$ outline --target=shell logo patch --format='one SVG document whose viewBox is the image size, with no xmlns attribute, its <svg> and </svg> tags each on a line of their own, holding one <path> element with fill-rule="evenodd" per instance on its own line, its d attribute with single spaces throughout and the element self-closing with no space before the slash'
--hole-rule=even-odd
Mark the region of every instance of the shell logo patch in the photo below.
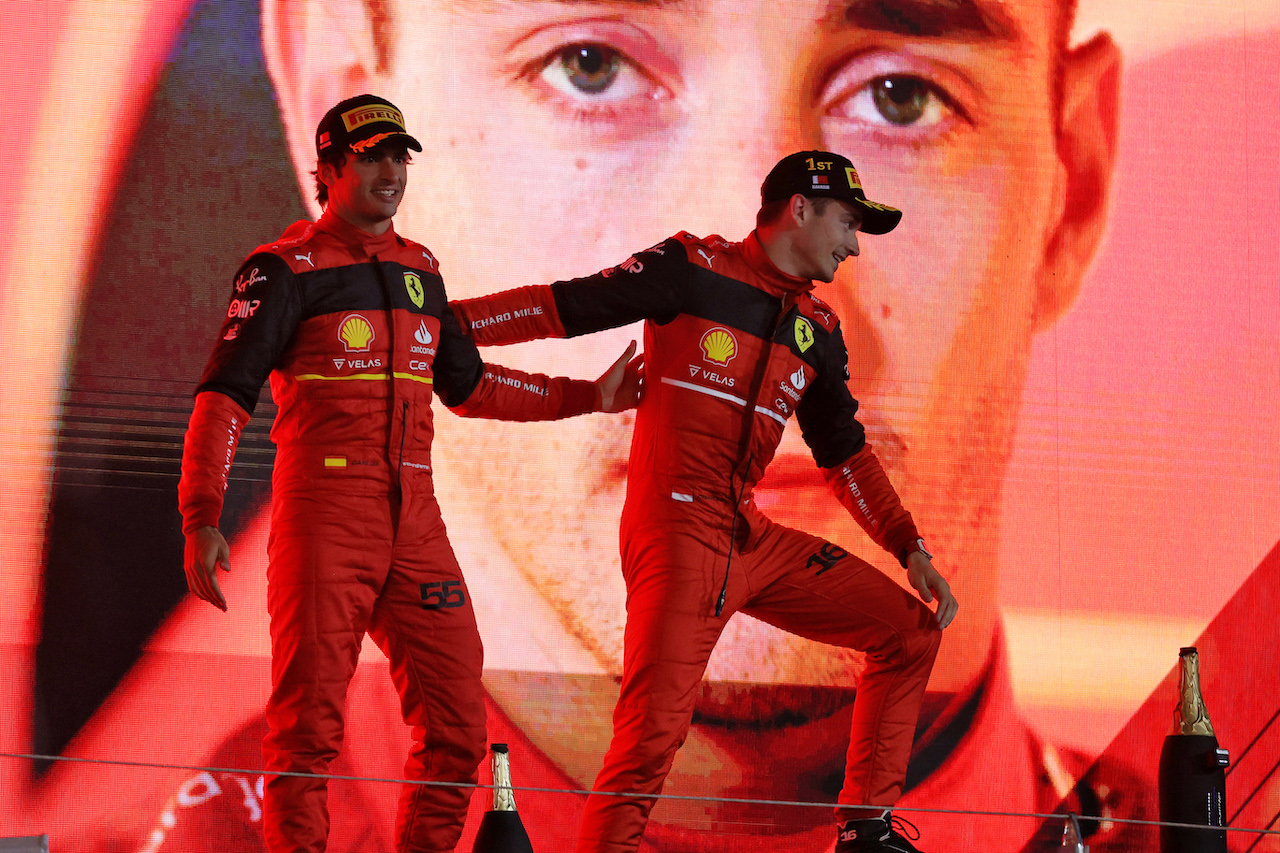
<svg viewBox="0 0 1280 853">
<path fill-rule="evenodd" d="M 419 308 L 422 308 L 424 304 L 424 290 L 419 275 L 413 272 L 406 271 L 403 275 L 407 292 L 414 305 Z"/>
<path fill-rule="evenodd" d="M 795 339 L 798 349 L 802 353 L 806 352 L 812 345 L 814 341 L 814 331 L 810 322 L 805 317 L 797 317 L 795 323 L 794 329 Z"/>
<path fill-rule="evenodd" d="M 728 330 L 722 327 L 716 327 L 706 332 L 701 339 L 700 344 L 705 359 L 719 365 L 725 365 L 737 355 L 738 344 L 734 335 Z"/>
<path fill-rule="evenodd" d="M 339 326 L 338 335 L 347 353 L 368 352 L 375 335 L 373 327 L 366 318 L 358 314 L 351 314 L 346 317 Z"/>
</svg>

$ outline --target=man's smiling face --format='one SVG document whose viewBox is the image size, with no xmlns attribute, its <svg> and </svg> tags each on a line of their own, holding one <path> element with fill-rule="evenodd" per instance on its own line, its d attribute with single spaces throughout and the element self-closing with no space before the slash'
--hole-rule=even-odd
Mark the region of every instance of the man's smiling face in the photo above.
<svg viewBox="0 0 1280 853">
<path fill-rule="evenodd" d="M 828 283 L 833 281 L 838 268 L 845 259 L 859 255 L 858 229 L 861 223 L 861 214 L 852 206 L 844 202 L 833 200 L 829 203 L 816 205 L 806 199 L 805 215 L 797 235 L 798 267 L 796 273 L 801 277 Z"/>
<path fill-rule="evenodd" d="M 405 144 L 383 143 L 361 153 L 348 152 L 341 167 L 322 161 L 318 166 L 320 177 L 326 184 L 329 194 L 329 207 L 350 224 L 374 234 L 384 233 L 400 206 L 407 183 L 407 166 L 411 160 Z"/>
</svg>

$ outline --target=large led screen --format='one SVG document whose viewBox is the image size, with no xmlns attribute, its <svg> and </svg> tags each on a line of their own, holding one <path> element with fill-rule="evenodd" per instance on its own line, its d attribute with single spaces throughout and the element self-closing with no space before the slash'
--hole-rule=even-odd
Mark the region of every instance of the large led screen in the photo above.
<svg viewBox="0 0 1280 853">
<path fill-rule="evenodd" d="M 232 544 L 226 614 L 187 594 L 176 484 L 191 399 L 247 254 L 299 218 L 314 218 L 315 125 L 333 102 L 369 90 L 395 101 L 421 143 L 394 226 L 432 249 L 453 299 L 591 274 L 682 231 L 740 241 L 753 230 L 763 176 L 784 153 L 821 147 L 851 157 L 871 198 L 904 210 L 903 224 L 887 236 L 862 235 L 861 252 L 815 291 L 842 319 L 858 418 L 961 603 L 930 680 L 899 814 L 919 826 L 923 850 L 1034 850 L 1060 845 L 1063 824 L 1042 814 L 1082 812 L 1093 851 L 1153 851 L 1156 804 L 1156 764 L 1174 712 L 1179 647 L 1199 648 L 1205 700 L 1219 741 L 1231 751 L 1226 814 L 1234 827 L 1276 830 L 1280 813 L 1280 631 L 1280 5 L 1272 0 L 1081 0 L 689 0 L 22 0 L 5 4 L 0 200 L 0 837 L 48 833 L 55 851 L 261 851 L 261 743 L 270 677 L 265 582 L 275 407 L 265 391 L 236 457 L 221 526 Z M 519 810 L 539 852 L 571 849 L 579 815 L 607 747 L 621 666 L 626 603 L 617 542 L 633 416 L 594 414 L 546 425 L 463 419 L 437 404 L 434 482 L 484 637 L 489 741 L 511 744 Z M 691 725 L 641 847 L 642 851 L 828 851 L 862 656 L 791 636 L 738 614 L 713 652 Z M 332 850 L 390 851 L 397 790 L 409 741 L 384 657 L 367 641 L 348 697 L 346 737 L 331 787 Z M 772 519 L 833 541 L 905 584 L 904 574 L 833 498 L 793 423 L 755 498 Z M 642 330 L 638 328 L 483 350 L 486 359 L 523 370 L 596 378 Z M 1231 850 L 1280 850 L 1280 835 L 1238 832 Z M 490 792 L 479 790 L 459 850 L 468 850 Z"/>
</svg>

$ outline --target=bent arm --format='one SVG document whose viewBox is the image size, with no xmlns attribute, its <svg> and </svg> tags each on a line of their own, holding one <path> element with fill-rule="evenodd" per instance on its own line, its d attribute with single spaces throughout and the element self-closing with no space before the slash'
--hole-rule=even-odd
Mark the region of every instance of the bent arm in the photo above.
<svg viewBox="0 0 1280 853">
<path fill-rule="evenodd" d="M 920 537 L 911 515 L 902 505 L 896 491 L 869 445 L 864 444 L 863 448 L 839 465 L 822 469 L 823 475 L 836 497 L 872 540 L 898 559 L 905 568 L 908 555 L 918 550 L 917 543 Z"/>
<path fill-rule="evenodd" d="M 908 555 L 917 549 L 918 533 L 911 515 L 903 506 L 872 448 L 866 442 L 865 429 L 856 416 L 859 405 L 847 388 L 848 356 L 841 329 L 837 325 L 824 351 L 817 377 L 797 408 L 797 417 L 803 436 L 826 480 L 838 500 L 872 539 L 906 566 Z"/>
</svg>

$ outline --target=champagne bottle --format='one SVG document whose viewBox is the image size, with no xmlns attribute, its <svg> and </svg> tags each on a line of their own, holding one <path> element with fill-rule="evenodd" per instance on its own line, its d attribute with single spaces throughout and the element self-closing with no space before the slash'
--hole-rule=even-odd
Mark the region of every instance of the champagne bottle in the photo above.
<svg viewBox="0 0 1280 853">
<path fill-rule="evenodd" d="M 1160 821 L 1205 825 L 1209 827 L 1225 827 L 1225 768 L 1229 762 L 1228 751 L 1219 747 L 1201 692 L 1197 651 L 1193 646 L 1180 649 L 1179 701 L 1170 734 L 1166 738 L 1161 752 L 1158 777 Z M 1160 853 L 1227 853 L 1226 830 L 1205 830 L 1162 826 L 1160 830 Z"/>
<path fill-rule="evenodd" d="M 532 845 L 516 809 L 512 784 L 508 746 L 500 743 L 490 744 L 493 784 L 493 808 L 486 812 L 479 827 L 473 848 L 473 853 L 533 853 Z"/>
<path fill-rule="evenodd" d="M 1077 815 L 1073 813 L 1069 813 L 1067 822 L 1065 823 L 1061 847 L 1073 853 L 1089 853 L 1090 848 L 1083 843 L 1083 837 Z"/>
</svg>

